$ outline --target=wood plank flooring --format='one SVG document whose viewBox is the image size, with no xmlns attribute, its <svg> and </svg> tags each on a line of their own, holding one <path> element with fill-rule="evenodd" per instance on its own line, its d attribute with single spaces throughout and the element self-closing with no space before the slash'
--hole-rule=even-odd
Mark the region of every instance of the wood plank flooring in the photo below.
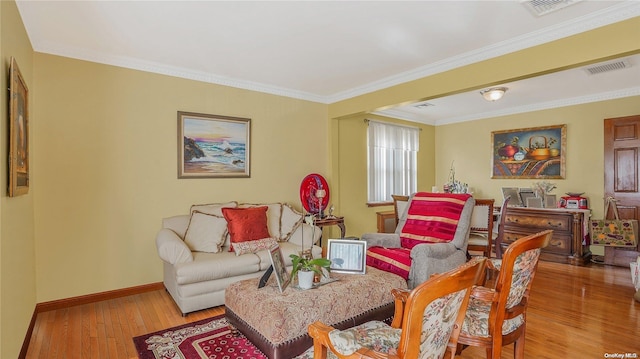
<svg viewBox="0 0 640 359">
<path fill-rule="evenodd" d="M 533 285 L 528 313 L 525 354 L 525 358 L 607 358 L 607 354 L 630 353 L 632 358 L 640 358 L 640 303 L 633 301 L 634 288 L 631 283 L 631 277 L 629 268 L 595 265 L 582 267 L 546 262 L 541 262 Z M 163 289 L 151 292 L 45 312 L 38 314 L 26 358 L 56 359 L 61 358 L 138 358 L 131 338 L 136 336 L 199 320 L 224 313 L 224 306 L 189 314 L 186 318 L 182 317 L 169 295 Z M 469 347 L 458 358 L 485 358 L 485 350 Z M 502 358 L 513 358 L 513 344 L 504 348 Z"/>
</svg>

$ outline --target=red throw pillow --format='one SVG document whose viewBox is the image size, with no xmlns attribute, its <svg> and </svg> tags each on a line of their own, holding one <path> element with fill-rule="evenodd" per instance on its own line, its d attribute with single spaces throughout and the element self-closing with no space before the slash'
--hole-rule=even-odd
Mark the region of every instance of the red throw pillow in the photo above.
<svg viewBox="0 0 640 359">
<path fill-rule="evenodd" d="M 231 244 L 230 251 L 233 251 L 233 243 L 237 243 L 266 238 L 270 237 L 267 222 L 267 217 L 266 213 L 268 208 L 267 206 L 259 206 L 261 207 L 239 208 L 222 208 L 222 212 L 227 222 L 227 226 L 230 236 Z"/>
</svg>

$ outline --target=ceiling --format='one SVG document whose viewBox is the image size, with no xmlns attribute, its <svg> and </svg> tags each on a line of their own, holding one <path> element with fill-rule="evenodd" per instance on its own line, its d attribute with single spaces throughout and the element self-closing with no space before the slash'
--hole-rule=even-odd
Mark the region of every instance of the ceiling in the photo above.
<svg viewBox="0 0 640 359">
<path fill-rule="evenodd" d="M 528 1 L 203 1 L 97 1 L 17 0 L 17 5 L 34 51 L 324 103 L 331 103 L 593 29 L 602 26 L 640 16 L 640 1 L 536 0 L 538 5 L 546 3 L 573 4 L 545 15 L 537 15 L 527 7 Z M 417 108 L 412 105 L 387 109 L 379 114 L 435 125 L 622 97 L 640 95 L 640 55 L 625 58 L 628 68 L 590 76 L 581 68 L 501 85 L 509 87 L 504 99 L 487 103 L 476 91 L 430 100 L 431 107 Z"/>
</svg>

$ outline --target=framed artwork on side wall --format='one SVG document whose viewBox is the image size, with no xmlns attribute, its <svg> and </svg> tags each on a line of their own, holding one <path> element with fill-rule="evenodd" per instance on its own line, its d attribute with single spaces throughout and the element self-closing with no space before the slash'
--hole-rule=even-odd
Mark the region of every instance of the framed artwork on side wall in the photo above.
<svg viewBox="0 0 640 359">
<path fill-rule="evenodd" d="M 510 130 L 492 132 L 492 146 L 493 150 L 492 161 L 492 178 L 499 179 L 507 178 L 514 179 L 565 179 L 566 147 L 566 136 L 567 125 L 560 125 Z"/>
<path fill-rule="evenodd" d="M 178 111 L 178 178 L 213 178 L 250 177 L 250 119 L 225 116 L 193 113 Z"/>
<path fill-rule="evenodd" d="M 16 60 L 12 57 L 10 61 L 10 87 L 9 110 L 9 179 L 8 194 L 10 197 L 27 194 L 29 189 L 29 130 L 28 89 L 17 64 Z"/>
</svg>

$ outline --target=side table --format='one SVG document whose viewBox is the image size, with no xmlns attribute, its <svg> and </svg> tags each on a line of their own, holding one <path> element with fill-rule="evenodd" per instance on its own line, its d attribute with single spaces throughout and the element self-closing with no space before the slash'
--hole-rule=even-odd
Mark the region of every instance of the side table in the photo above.
<svg viewBox="0 0 640 359">
<path fill-rule="evenodd" d="M 335 225 L 339 227 L 341 231 L 341 238 L 345 238 L 346 229 L 344 223 L 344 217 L 324 217 L 326 218 L 316 219 L 314 221 L 314 225 L 321 227 L 327 226 L 331 226 Z"/>
</svg>

